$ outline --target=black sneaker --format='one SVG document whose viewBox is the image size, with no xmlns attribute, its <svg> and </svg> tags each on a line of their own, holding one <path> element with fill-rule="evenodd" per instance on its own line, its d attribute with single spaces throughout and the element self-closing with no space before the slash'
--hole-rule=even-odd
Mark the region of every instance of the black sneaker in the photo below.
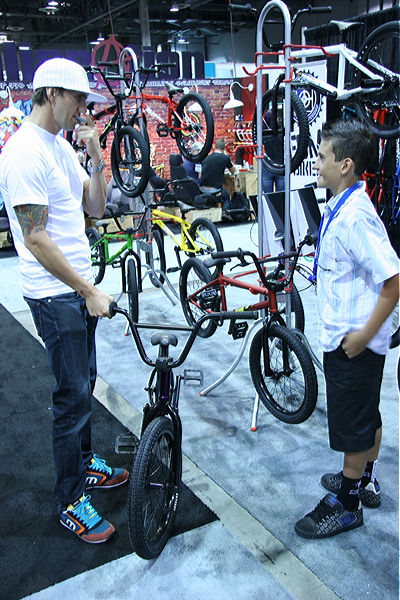
<svg viewBox="0 0 400 600">
<path fill-rule="evenodd" d="M 360 501 L 359 500 L 358 508 L 352 511 L 347 511 L 333 494 L 327 494 L 319 503 L 313 511 L 309 513 L 295 524 L 295 532 L 300 536 L 308 539 L 327 538 L 358 527 L 363 524 L 363 514 Z"/>
<path fill-rule="evenodd" d="M 378 481 L 376 480 L 373 482 L 369 482 L 366 487 L 361 487 L 359 491 L 359 497 L 363 506 L 370 508 L 378 508 L 381 504 L 380 489 Z M 335 494 L 339 491 L 341 484 L 343 473 L 341 472 L 336 474 L 330 473 L 324 474 L 321 478 L 321 485 L 327 490 Z"/>
</svg>

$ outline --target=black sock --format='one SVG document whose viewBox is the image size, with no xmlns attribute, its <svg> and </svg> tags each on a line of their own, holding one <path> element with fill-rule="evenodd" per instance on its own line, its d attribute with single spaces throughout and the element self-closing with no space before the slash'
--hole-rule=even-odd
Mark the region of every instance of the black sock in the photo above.
<svg viewBox="0 0 400 600">
<path fill-rule="evenodd" d="M 375 480 L 375 474 L 377 462 L 377 460 L 373 461 L 366 462 L 366 466 L 364 470 L 363 476 L 361 480 L 361 487 L 366 487 L 371 481 L 374 482 Z"/>
<path fill-rule="evenodd" d="M 338 492 L 337 497 L 338 500 L 343 506 L 346 510 L 354 510 L 358 505 L 358 494 L 360 486 L 361 479 L 352 479 L 348 478 L 343 475 L 342 480 L 341 486 Z"/>
</svg>

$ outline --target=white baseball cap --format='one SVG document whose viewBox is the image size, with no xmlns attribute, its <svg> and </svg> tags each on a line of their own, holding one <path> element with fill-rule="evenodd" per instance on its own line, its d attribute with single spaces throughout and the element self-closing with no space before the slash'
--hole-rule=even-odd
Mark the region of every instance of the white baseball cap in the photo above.
<svg viewBox="0 0 400 600">
<path fill-rule="evenodd" d="M 105 97 L 90 90 L 89 82 L 87 74 L 83 67 L 77 63 L 64 58 L 56 58 L 43 62 L 36 70 L 33 80 L 33 90 L 46 87 L 56 87 L 88 94 L 86 102 L 94 102 L 101 103 L 108 102 Z"/>
</svg>

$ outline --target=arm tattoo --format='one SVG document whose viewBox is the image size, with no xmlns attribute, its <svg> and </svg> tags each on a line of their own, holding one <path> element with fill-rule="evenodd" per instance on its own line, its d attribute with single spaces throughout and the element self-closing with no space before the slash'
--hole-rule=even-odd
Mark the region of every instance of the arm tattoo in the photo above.
<svg viewBox="0 0 400 600">
<path fill-rule="evenodd" d="M 43 205 L 28 204 L 24 205 L 19 205 L 15 207 L 15 211 L 20 224 L 23 236 L 29 235 L 34 232 L 45 230 L 48 218 L 48 207 Z"/>
</svg>

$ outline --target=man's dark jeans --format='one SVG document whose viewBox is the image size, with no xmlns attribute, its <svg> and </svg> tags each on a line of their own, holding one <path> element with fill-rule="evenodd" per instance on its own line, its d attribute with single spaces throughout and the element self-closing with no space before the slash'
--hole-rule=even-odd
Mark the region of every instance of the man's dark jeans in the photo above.
<svg viewBox="0 0 400 600">
<path fill-rule="evenodd" d="M 96 377 L 96 356 L 94 336 L 98 318 L 91 317 L 86 308 L 85 300 L 75 292 L 41 299 L 24 298 L 30 307 L 38 334 L 45 343 L 50 367 L 57 381 L 52 394 L 53 406 L 53 450 L 56 472 L 55 492 L 58 500 L 58 508 L 59 512 L 80 498 L 84 491 L 86 468 L 92 457 L 91 440 L 91 397 Z"/>
</svg>

